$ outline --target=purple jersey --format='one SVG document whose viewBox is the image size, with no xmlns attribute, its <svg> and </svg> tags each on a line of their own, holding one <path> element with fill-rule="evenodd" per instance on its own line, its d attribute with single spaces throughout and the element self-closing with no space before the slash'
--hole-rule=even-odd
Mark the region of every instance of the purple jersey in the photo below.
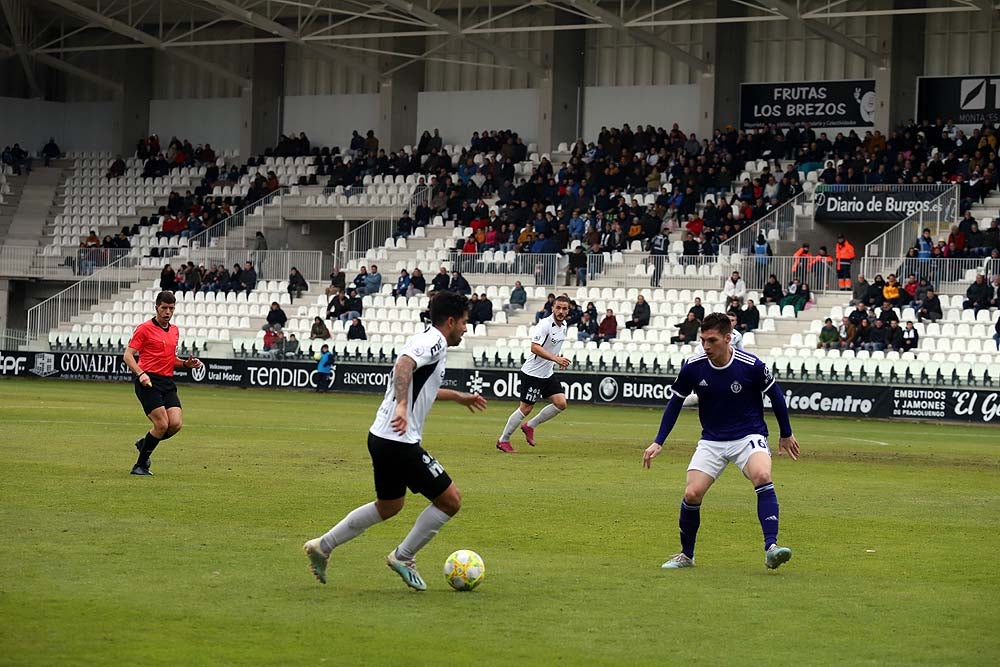
<svg viewBox="0 0 1000 667">
<path fill-rule="evenodd" d="M 767 364 L 752 354 L 735 348 L 732 358 L 726 366 L 714 367 L 703 351 L 690 357 L 682 367 L 671 389 L 673 394 L 683 398 L 694 392 L 699 398 L 699 415 L 702 426 L 702 439 L 712 441 L 734 441 L 754 434 L 768 435 L 763 413 L 763 395 L 775 381 Z"/>
</svg>

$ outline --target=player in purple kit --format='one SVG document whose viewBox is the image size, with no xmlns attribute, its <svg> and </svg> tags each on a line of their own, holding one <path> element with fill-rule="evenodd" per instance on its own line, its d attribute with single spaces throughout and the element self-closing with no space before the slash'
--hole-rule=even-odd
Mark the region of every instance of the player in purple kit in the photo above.
<svg viewBox="0 0 1000 667">
<path fill-rule="evenodd" d="M 771 455 L 767 440 L 768 432 L 763 413 L 763 394 L 769 397 L 780 428 L 779 455 L 786 451 L 793 461 L 798 459 L 799 446 L 792 432 L 784 396 L 766 364 L 754 355 L 731 347 L 731 322 L 724 313 L 712 313 L 705 318 L 700 328 L 703 351 L 691 356 L 682 367 L 670 391 L 670 399 L 663 415 L 658 435 L 644 452 L 643 467 L 649 468 L 676 422 L 686 397 L 694 392 L 698 397 L 702 434 L 688 467 L 685 491 L 681 505 L 679 522 L 682 551 L 663 564 L 663 569 L 674 569 L 694 566 L 694 548 L 700 521 L 700 508 L 704 495 L 730 462 L 734 463 L 754 485 L 757 498 L 757 511 L 764 538 L 765 564 L 768 569 L 775 569 L 792 557 L 791 549 L 777 545 L 779 507 L 771 476 Z"/>
</svg>

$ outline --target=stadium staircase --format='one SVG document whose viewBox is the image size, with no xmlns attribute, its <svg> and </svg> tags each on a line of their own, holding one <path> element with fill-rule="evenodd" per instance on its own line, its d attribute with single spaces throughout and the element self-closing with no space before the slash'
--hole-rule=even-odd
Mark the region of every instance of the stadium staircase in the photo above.
<svg viewBox="0 0 1000 667">
<path fill-rule="evenodd" d="M 0 168 L 0 237 L 6 244 L 6 239 L 15 214 L 18 208 L 24 184 L 27 177 L 22 175 L 14 175 L 13 170 L 3 164 Z"/>
<path fill-rule="evenodd" d="M 41 242 L 46 221 L 52 208 L 58 188 L 64 178 L 64 168 L 60 166 L 40 167 L 35 168 L 25 177 L 15 177 L 19 192 L 16 198 L 16 205 L 6 229 L 2 234 L 5 245 L 24 247 L 38 247 Z M 55 165 L 66 161 L 54 161 Z"/>
</svg>

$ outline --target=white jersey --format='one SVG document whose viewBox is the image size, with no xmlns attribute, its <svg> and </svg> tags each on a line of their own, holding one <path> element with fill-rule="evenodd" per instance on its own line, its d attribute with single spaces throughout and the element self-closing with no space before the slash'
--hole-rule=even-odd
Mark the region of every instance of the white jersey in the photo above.
<svg viewBox="0 0 1000 667">
<path fill-rule="evenodd" d="M 730 344 L 732 348 L 737 349 L 743 350 L 743 337 L 742 333 L 734 329 L 731 332 L 731 340 Z"/>
<path fill-rule="evenodd" d="M 562 325 L 555 323 L 554 316 L 550 315 L 537 323 L 531 333 L 531 342 L 539 345 L 547 352 L 553 355 L 559 356 L 568 330 L 568 325 L 564 319 Z M 531 354 L 522 366 L 521 371 L 530 376 L 543 379 L 551 377 L 554 372 L 554 362 L 536 355 Z"/>
<path fill-rule="evenodd" d="M 432 327 L 426 331 L 410 337 L 399 354 L 409 357 L 417 364 L 413 372 L 407 407 L 407 430 L 404 436 L 394 431 L 390 423 L 394 416 L 396 406 L 394 382 L 395 372 L 390 373 L 384 398 L 378 410 L 370 431 L 374 435 L 386 439 L 409 443 L 420 443 L 425 420 L 435 400 L 445 374 L 446 361 L 448 345 L 446 339 L 437 328 Z"/>
</svg>

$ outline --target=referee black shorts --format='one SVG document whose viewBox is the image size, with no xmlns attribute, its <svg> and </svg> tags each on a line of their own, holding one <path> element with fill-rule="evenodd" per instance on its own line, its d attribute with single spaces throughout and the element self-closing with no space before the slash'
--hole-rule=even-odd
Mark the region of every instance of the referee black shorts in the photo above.
<svg viewBox="0 0 1000 667">
<path fill-rule="evenodd" d="M 404 497 L 408 487 L 412 492 L 421 494 L 430 500 L 437 498 L 452 484 L 451 478 L 439 463 L 419 443 L 415 444 L 381 438 L 369 432 L 368 437 L 368 448 L 372 461 L 377 499 L 392 500 Z"/>
<path fill-rule="evenodd" d="M 520 383 L 520 400 L 526 404 L 533 405 L 543 398 L 548 398 L 553 395 L 563 394 L 564 390 L 561 384 L 554 374 L 547 378 L 539 378 L 532 376 L 520 371 L 518 375 Z"/>
<path fill-rule="evenodd" d="M 178 395 L 176 386 L 172 378 L 146 372 L 153 386 L 147 387 L 142 385 L 137 376 L 133 381 L 135 393 L 144 410 L 144 414 L 148 415 L 157 408 L 182 408 Z"/>
</svg>

